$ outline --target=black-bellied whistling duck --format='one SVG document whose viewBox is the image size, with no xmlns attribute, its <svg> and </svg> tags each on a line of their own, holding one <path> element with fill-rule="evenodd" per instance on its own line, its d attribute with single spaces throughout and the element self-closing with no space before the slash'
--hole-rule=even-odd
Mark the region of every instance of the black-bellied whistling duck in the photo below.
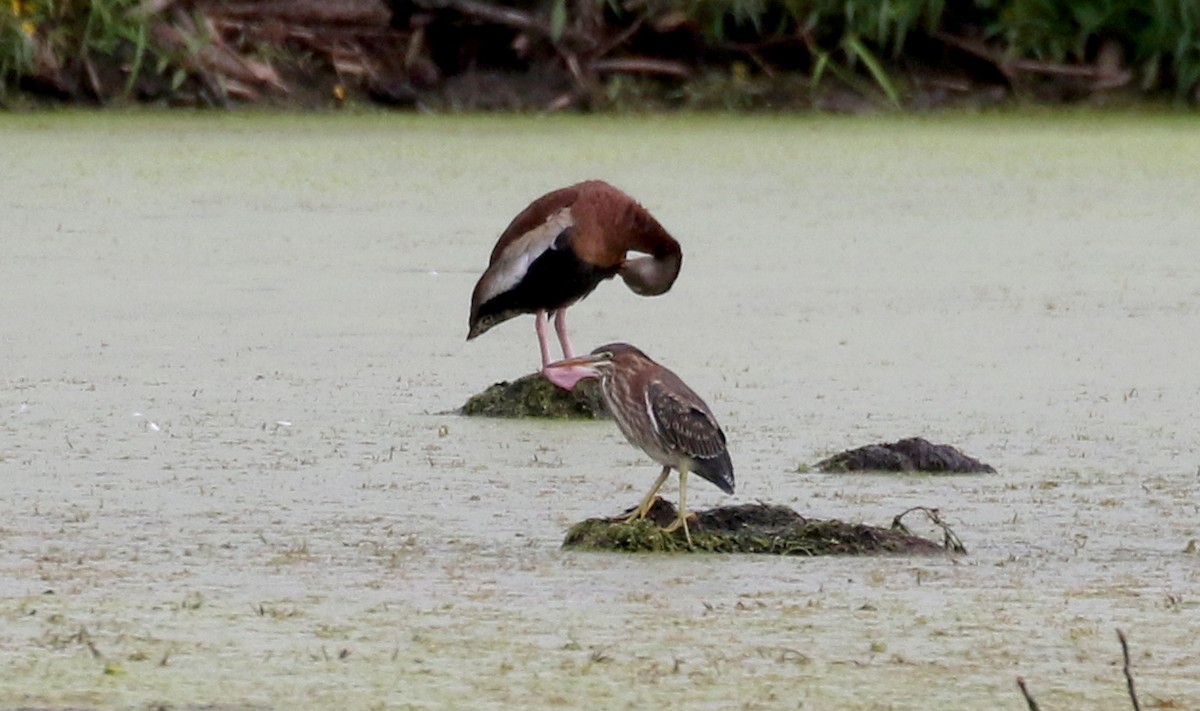
<svg viewBox="0 0 1200 711">
<path fill-rule="evenodd" d="M 558 386 L 571 390 L 583 378 L 599 378 L 603 399 L 625 437 L 663 467 L 655 484 L 627 520 L 644 518 L 652 506 L 656 494 L 674 467 L 679 473 L 680 483 L 679 506 L 676 520 L 664 530 L 668 533 L 683 527 L 687 542 L 691 544 L 686 500 L 688 472 L 694 472 L 730 495 L 734 492 L 734 473 L 724 434 L 707 404 L 674 373 L 651 359 L 634 346 L 622 342 L 598 347 L 589 355 L 566 359 L 546 366 L 543 371 L 546 377 Z"/>
<path fill-rule="evenodd" d="M 551 362 L 547 332 L 549 312 L 553 312 L 555 327 L 565 358 L 573 357 L 565 320 L 565 309 L 590 293 L 602 281 L 619 274 L 632 291 L 640 295 L 659 295 L 670 289 L 678 274 L 682 258 L 680 246 L 645 208 L 619 189 L 603 181 L 591 180 L 547 193 L 519 213 L 501 235 L 492 252 L 489 265 L 477 283 L 472 296 L 467 340 L 471 340 L 498 324 L 526 312 L 535 314 L 543 368 Z M 641 253 L 648 256 L 630 258 L 628 253 Z"/>
</svg>

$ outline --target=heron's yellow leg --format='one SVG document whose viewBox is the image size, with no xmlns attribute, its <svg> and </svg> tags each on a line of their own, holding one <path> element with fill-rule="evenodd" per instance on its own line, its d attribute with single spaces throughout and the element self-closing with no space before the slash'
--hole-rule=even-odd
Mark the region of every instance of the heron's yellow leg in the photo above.
<svg viewBox="0 0 1200 711">
<path fill-rule="evenodd" d="M 644 498 L 636 509 L 624 519 L 625 523 L 645 518 L 653 502 L 655 496 L 666 480 L 669 475 L 670 470 L 670 466 L 664 466 L 657 480 L 649 492 Z"/>
<path fill-rule="evenodd" d="M 672 533 L 682 526 L 689 547 L 693 546 L 688 527 L 687 520 L 690 514 L 687 509 L 686 500 L 686 486 L 688 470 L 686 466 L 679 469 L 680 478 L 679 505 L 676 520 L 662 530 L 666 533 Z"/>
</svg>

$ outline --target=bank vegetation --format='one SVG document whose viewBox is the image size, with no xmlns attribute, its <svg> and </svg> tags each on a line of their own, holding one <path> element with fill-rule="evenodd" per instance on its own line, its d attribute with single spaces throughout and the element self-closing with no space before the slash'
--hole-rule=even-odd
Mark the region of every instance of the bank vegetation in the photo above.
<svg viewBox="0 0 1200 711">
<path fill-rule="evenodd" d="M 329 107 L 352 102 L 434 110 L 572 110 L 701 108 L 851 111 L 1017 102 L 1106 103 L 1152 100 L 1194 107 L 1200 100 L 1200 2 L 1194 0 L 484 0 L 10 0 L 0 11 L 0 103 L 12 107 L 61 102 L 105 105 L 139 103 L 196 106 L 266 105 Z"/>
</svg>

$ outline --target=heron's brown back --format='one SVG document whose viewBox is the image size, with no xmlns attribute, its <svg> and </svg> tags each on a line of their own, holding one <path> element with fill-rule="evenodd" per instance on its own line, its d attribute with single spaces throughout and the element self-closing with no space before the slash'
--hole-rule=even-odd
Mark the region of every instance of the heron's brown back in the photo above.
<svg viewBox="0 0 1200 711">
<path fill-rule="evenodd" d="M 631 345 L 627 350 L 614 348 L 613 366 L 601 376 L 601 388 L 606 404 L 627 440 L 661 464 L 677 468 L 687 467 L 728 493 L 734 490 L 734 476 L 724 434 L 707 404 L 673 372 L 650 359 Z"/>
</svg>

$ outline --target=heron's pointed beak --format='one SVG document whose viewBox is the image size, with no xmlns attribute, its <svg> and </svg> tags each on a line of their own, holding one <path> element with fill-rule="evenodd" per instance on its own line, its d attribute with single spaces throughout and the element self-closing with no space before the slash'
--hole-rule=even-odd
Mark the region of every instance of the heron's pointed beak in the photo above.
<svg viewBox="0 0 1200 711">
<path fill-rule="evenodd" d="M 599 372 L 593 365 L 598 359 L 591 355 L 584 355 L 558 361 L 546 365 L 543 369 L 543 375 L 552 383 L 559 387 L 569 391 L 573 390 L 580 380 L 599 377 Z"/>
</svg>

